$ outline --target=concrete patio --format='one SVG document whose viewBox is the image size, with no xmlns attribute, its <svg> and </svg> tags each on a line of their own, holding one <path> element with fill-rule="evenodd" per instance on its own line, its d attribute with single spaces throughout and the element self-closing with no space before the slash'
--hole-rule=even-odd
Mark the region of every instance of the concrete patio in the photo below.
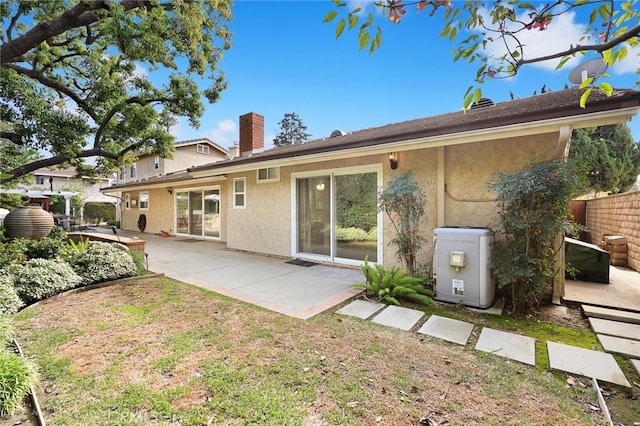
<svg viewBox="0 0 640 426">
<path fill-rule="evenodd" d="M 293 259 L 255 254 L 226 249 L 225 243 L 176 237 L 162 237 L 155 235 L 124 231 L 118 231 L 118 236 L 126 238 L 137 238 L 146 242 L 145 251 L 148 255 L 148 270 L 185 282 L 246 302 L 293 317 L 306 319 L 325 311 L 354 297 L 361 293 L 362 289 L 352 288 L 351 284 L 362 281 L 362 272 L 356 268 L 348 268 L 318 264 L 310 267 L 299 266 L 285 263 Z"/>
</svg>

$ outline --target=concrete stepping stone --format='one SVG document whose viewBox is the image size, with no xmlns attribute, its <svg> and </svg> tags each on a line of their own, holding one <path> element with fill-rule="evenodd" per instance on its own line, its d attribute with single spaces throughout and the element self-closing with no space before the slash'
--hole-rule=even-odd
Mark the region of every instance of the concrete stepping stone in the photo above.
<svg viewBox="0 0 640 426">
<path fill-rule="evenodd" d="M 618 321 L 622 322 L 640 324 L 640 313 L 614 309 L 605 308 L 588 305 L 583 304 L 582 307 L 584 314 L 589 317 L 594 317 Z"/>
<path fill-rule="evenodd" d="M 422 327 L 417 332 L 461 345 L 466 345 L 474 325 L 470 323 L 466 322 L 434 315 L 432 315 Z"/>
<path fill-rule="evenodd" d="M 476 344 L 475 349 L 511 359 L 520 362 L 531 365 L 535 365 L 535 341 L 533 338 L 512 333 L 497 330 L 486 327 L 483 328 Z"/>
<path fill-rule="evenodd" d="M 383 303 L 379 303 L 365 300 L 356 300 L 336 311 L 336 313 L 349 316 L 356 317 L 362 319 L 366 319 L 370 317 L 385 306 Z"/>
<path fill-rule="evenodd" d="M 407 331 L 414 327 L 417 323 L 424 315 L 422 311 L 396 306 L 390 305 L 378 314 L 372 319 L 372 322 L 383 325 Z"/>
<path fill-rule="evenodd" d="M 627 323 L 598 318 L 589 318 L 589 320 L 591 327 L 596 334 L 602 334 L 614 336 L 636 340 L 640 340 L 640 324 Z"/>
<path fill-rule="evenodd" d="M 597 337 L 605 351 L 617 353 L 630 356 L 636 358 L 640 358 L 640 341 L 627 339 L 618 337 L 599 334 L 597 334 Z"/>
<path fill-rule="evenodd" d="M 580 375 L 628 387 L 631 387 L 619 366 L 611 354 L 577 347 L 559 343 L 548 341 L 547 344 L 549 359 L 551 369 Z"/>
<path fill-rule="evenodd" d="M 640 376 L 640 360 L 636 359 L 632 359 L 630 360 L 632 364 Z"/>
</svg>

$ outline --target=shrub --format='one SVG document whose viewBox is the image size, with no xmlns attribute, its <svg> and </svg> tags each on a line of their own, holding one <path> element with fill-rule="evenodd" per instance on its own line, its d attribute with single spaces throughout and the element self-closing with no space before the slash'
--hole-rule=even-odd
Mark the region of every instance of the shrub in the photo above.
<svg viewBox="0 0 640 426">
<path fill-rule="evenodd" d="M 81 239 L 77 242 L 70 240 L 66 241 L 62 246 L 60 251 L 60 255 L 67 263 L 72 264 L 74 263 L 78 256 L 86 251 L 88 247 L 89 240 Z"/>
<path fill-rule="evenodd" d="M 34 363 L 12 352 L 3 346 L 0 350 L 0 415 L 7 415 L 12 413 L 21 402 L 30 389 L 37 381 L 37 369 Z"/>
<path fill-rule="evenodd" d="M 145 275 L 147 272 L 145 261 L 145 256 L 143 252 L 133 250 L 129 250 L 129 254 L 130 254 L 135 264 L 136 268 L 136 275 L 138 276 Z"/>
<path fill-rule="evenodd" d="M 122 244 L 91 241 L 86 251 L 80 254 L 72 264 L 73 268 L 82 279 L 83 285 L 87 285 L 136 275 L 136 267 L 128 248 Z"/>
<path fill-rule="evenodd" d="M 11 340 L 13 338 L 14 332 L 11 322 L 11 318 L 7 315 L 0 314 L 0 348 L 6 348 L 6 346 Z"/>
<path fill-rule="evenodd" d="M 10 241 L 12 242 L 8 242 L 0 243 L 0 270 L 14 264 L 21 263 L 25 260 L 24 248 L 22 244 L 19 242 Z"/>
<path fill-rule="evenodd" d="M 349 242 L 352 241 L 366 241 L 368 238 L 368 233 L 362 229 L 358 228 L 351 227 L 349 228 L 336 228 L 335 235 L 337 241 Z"/>
<path fill-rule="evenodd" d="M 51 296 L 71 288 L 75 287 L 81 283 L 81 279 L 73 270 L 70 265 L 61 260 L 53 259 L 31 259 L 23 265 L 13 265 L 9 270 L 14 282 L 14 286 L 19 297 L 26 303 L 34 302 Z"/>
<path fill-rule="evenodd" d="M 57 238 L 46 237 L 41 239 L 21 239 L 19 244 L 21 244 L 28 259 L 54 259 L 58 256 L 63 245 L 63 241 Z"/>
<path fill-rule="evenodd" d="M 3 274 L 0 272 L 0 295 L 0 316 L 17 312 L 20 307 L 24 304 L 17 294 L 13 285 L 13 281 L 9 275 Z M 0 339 L 2 336 L 0 333 Z"/>
<path fill-rule="evenodd" d="M 400 300 L 405 299 L 429 306 L 434 304 L 432 297 L 432 292 L 424 287 L 424 277 L 407 276 L 402 269 L 396 266 L 389 269 L 384 268 L 382 265 L 377 264 L 370 266 L 366 257 L 361 269 L 365 277 L 366 283 L 362 283 L 354 284 L 353 286 L 365 289 L 369 295 L 373 296 L 377 300 L 396 305 L 401 305 Z"/>
<path fill-rule="evenodd" d="M 506 290 L 512 301 L 514 310 L 518 312 L 527 312 L 538 306 L 545 295 L 550 292 L 554 281 L 559 272 L 557 255 L 562 245 L 556 246 L 556 242 L 564 230 L 568 215 L 569 201 L 575 193 L 578 183 L 578 179 L 563 162 L 546 162 L 536 164 L 515 172 L 498 174 L 495 182 L 490 187 L 496 192 L 499 209 L 498 214 L 504 229 L 505 236 L 504 240 L 495 242 L 490 266 L 496 278 L 498 287 Z"/>
<path fill-rule="evenodd" d="M 379 195 L 378 210 L 386 212 L 396 232 L 396 236 L 389 243 L 397 246 L 396 256 L 403 264 L 409 274 L 415 274 L 418 268 L 417 254 L 425 240 L 419 233 L 420 225 L 425 217 L 426 196 L 423 188 L 417 181 L 411 172 L 393 175 Z"/>
<path fill-rule="evenodd" d="M 106 222 L 107 227 L 111 228 L 114 227 L 117 229 L 120 229 L 120 221 L 116 220 L 110 220 Z"/>
</svg>

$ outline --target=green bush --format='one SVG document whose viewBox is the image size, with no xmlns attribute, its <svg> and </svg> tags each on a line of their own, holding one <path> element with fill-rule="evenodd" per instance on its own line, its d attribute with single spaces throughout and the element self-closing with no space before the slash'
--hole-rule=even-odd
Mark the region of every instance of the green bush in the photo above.
<svg viewBox="0 0 640 426">
<path fill-rule="evenodd" d="M 12 352 L 3 346 L 0 350 L 0 415 L 9 415 L 18 407 L 32 386 L 36 384 L 37 380 L 37 369 L 34 363 Z"/>
<path fill-rule="evenodd" d="M 377 237 L 377 228 L 372 228 L 371 231 L 367 232 L 363 229 L 350 227 L 351 228 L 342 228 L 338 227 L 335 232 L 337 241 L 345 242 L 360 241 L 376 241 Z"/>
<path fill-rule="evenodd" d="M 504 230 L 504 239 L 496 242 L 492 251 L 491 266 L 499 288 L 504 290 L 511 300 L 513 311 L 525 313 L 535 309 L 541 302 L 545 295 L 550 293 L 555 279 L 560 275 L 558 253 L 562 246 L 555 243 L 564 232 L 569 210 L 569 201 L 576 192 L 578 181 L 576 174 L 571 171 L 564 162 L 543 162 L 509 173 L 498 174 L 494 183 L 490 186 L 496 193 L 499 210 L 498 214 Z"/>
<path fill-rule="evenodd" d="M 11 318 L 7 315 L 0 314 L 0 348 L 5 348 L 8 343 L 10 342 L 14 335 L 14 330 L 11 322 Z"/>
<path fill-rule="evenodd" d="M 118 243 L 110 243 L 95 241 L 90 241 L 87 250 L 79 255 L 73 263 L 72 266 L 76 273 L 81 277 L 83 285 L 87 285 L 116 279 L 126 277 L 135 276 L 137 268 L 127 247 Z"/>
<path fill-rule="evenodd" d="M 7 314 L 12 314 L 18 311 L 19 308 L 24 304 L 17 294 L 13 285 L 13 281 L 9 275 L 2 274 L 0 277 L 0 316 Z"/>
<path fill-rule="evenodd" d="M 12 241 L 8 242 L 0 243 L 0 270 L 14 264 L 22 263 L 25 259 L 24 248 L 22 244 L 18 242 L 18 243 Z"/>
<path fill-rule="evenodd" d="M 136 274 L 134 274 L 138 276 L 145 275 L 147 272 L 145 259 L 145 255 L 142 252 L 133 250 L 129 250 L 129 254 L 130 254 L 135 264 L 136 268 Z"/>
<path fill-rule="evenodd" d="M 77 242 L 73 241 L 74 240 L 69 240 L 62 245 L 60 252 L 60 256 L 69 264 L 73 264 L 78 257 L 87 250 L 89 244 L 89 240 L 81 239 Z"/>
<path fill-rule="evenodd" d="M 84 207 L 84 216 L 88 221 L 90 218 L 92 223 L 98 224 L 103 221 L 111 221 L 115 220 L 116 210 L 114 204 L 109 203 L 87 202 Z"/>
<path fill-rule="evenodd" d="M 28 259 L 54 259 L 58 256 L 63 245 L 63 241 L 57 238 L 46 237 L 41 239 L 24 239 L 16 240 L 16 243 L 22 245 L 24 252 Z"/>
<path fill-rule="evenodd" d="M 70 265 L 62 260 L 54 259 L 31 259 L 23 265 L 14 265 L 8 269 L 14 281 L 14 286 L 19 297 L 26 303 L 31 303 L 51 296 L 71 288 L 78 286 L 82 281 L 80 277 L 74 272 Z"/>
<path fill-rule="evenodd" d="M 120 229 L 120 221 L 116 220 L 109 220 L 108 222 L 107 220 L 106 226 L 110 228 L 115 226 L 118 229 Z"/>
<path fill-rule="evenodd" d="M 365 277 L 366 283 L 358 283 L 352 286 L 367 290 L 367 294 L 378 300 L 395 305 L 401 305 L 400 300 L 405 299 L 425 305 L 429 306 L 434 304 L 432 297 L 432 292 L 424 287 L 424 277 L 419 277 L 406 275 L 404 271 L 400 268 L 395 266 L 389 269 L 384 268 L 381 264 L 369 265 L 367 257 L 361 269 Z"/>
</svg>

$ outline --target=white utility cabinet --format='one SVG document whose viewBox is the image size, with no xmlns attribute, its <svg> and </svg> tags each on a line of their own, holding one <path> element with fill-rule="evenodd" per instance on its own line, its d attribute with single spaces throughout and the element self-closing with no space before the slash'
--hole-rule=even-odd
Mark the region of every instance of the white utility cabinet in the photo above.
<svg viewBox="0 0 640 426">
<path fill-rule="evenodd" d="M 487 308 L 492 305 L 495 295 L 495 285 L 489 267 L 494 234 L 489 228 L 441 227 L 434 230 L 435 248 L 434 270 L 436 283 L 434 299 L 442 301 L 457 303 L 480 308 Z"/>
</svg>

